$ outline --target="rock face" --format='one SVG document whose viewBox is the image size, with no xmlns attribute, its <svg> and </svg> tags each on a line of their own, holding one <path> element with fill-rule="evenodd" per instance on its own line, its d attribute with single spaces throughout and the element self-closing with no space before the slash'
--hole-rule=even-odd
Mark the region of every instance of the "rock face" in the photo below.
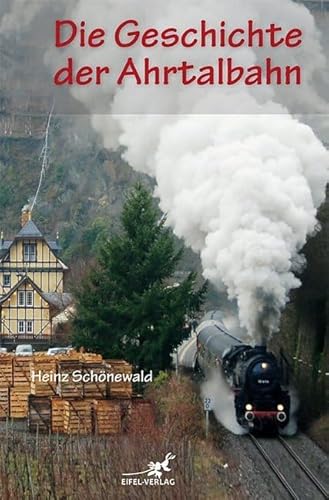
<svg viewBox="0 0 329 500">
<path fill-rule="evenodd" d="M 307 267 L 301 277 L 303 283 L 301 288 L 292 294 L 291 299 L 282 317 L 280 334 L 274 338 L 273 344 L 279 344 L 291 356 L 295 379 L 301 401 L 301 411 L 302 421 L 307 422 L 310 417 L 315 417 L 328 411 L 329 393 L 329 378 L 328 374 L 329 350 L 329 298 L 328 294 L 329 284 L 328 253 L 329 243 L 329 196 L 319 211 L 319 219 L 321 223 L 321 228 L 316 236 L 309 240 L 304 249 L 307 260 Z"/>
<path fill-rule="evenodd" d="M 116 225 L 123 201 L 123 192 L 140 177 L 121 160 L 119 153 L 110 153 L 104 150 L 85 117 L 64 117 L 54 119 L 51 129 L 50 140 L 49 164 L 34 212 L 34 219 L 46 233 L 59 231 L 61 243 L 64 249 L 64 257 L 69 259 L 74 253 L 91 255 L 93 246 L 101 231 L 109 231 Z M 41 165 L 39 157 L 43 142 L 37 137 L 32 135 L 25 137 L 12 137 L 0 136 L 0 230 L 4 230 L 4 237 L 9 238 L 17 231 L 18 223 L 17 215 L 25 203 L 34 196 L 38 183 Z"/>
<path fill-rule="evenodd" d="M 329 189 L 327 195 L 325 203 L 321 206 L 318 216 L 320 223 L 317 234 L 308 241 L 303 251 L 307 259 L 307 267 L 301 277 L 302 287 L 291 294 L 291 300 L 282 316 L 281 329 L 273 342 L 274 349 L 280 344 L 292 359 L 295 383 L 298 389 L 301 402 L 301 413 L 302 421 L 307 422 L 312 418 L 329 411 L 329 406 L 329 269 L 328 265 L 329 249 Z M 329 2 L 304 1 L 306 5 L 311 8 L 322 36 L 322 44 L 329 59 L 329 34 L 328 30 L 329 16 Z M 323 142 L 328 145 L 329 141 L 328 116 L 315 119 L 315 125 L 320 124 L 318 132 Z"/>
</svg>

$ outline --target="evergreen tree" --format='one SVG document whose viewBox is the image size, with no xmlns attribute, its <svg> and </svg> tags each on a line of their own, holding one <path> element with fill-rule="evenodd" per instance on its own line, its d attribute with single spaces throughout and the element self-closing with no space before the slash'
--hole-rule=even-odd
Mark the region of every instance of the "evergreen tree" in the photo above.
<svg viewBox="0 0 329 500">
<path fill-rule="evenodd" d="M 164 225 L 164 219 L 159 221 L 158 211 L 154 207 L 151 195 L 146 188 L 138 184 L 128 196 L 121 217 L 122 229 L 120 234 L 104 242 L 101 246 L 96 265 L 84 280 L 76 292 L 77 310 L 74 322 L 74 344 L 101 353 L 107 357 L 124 359 L 142 368 L 151 368 L 155 371 L 169 367 L 171 362 L 170 354 L 186 335 L 185 320 L 186 316 L 193 316 L 200 308 L 203 302 L 207 285 L 195 290 L 196 274 L 192 273 L 178 286 L 170 285 L 170 280 L 182 256 L 183 249 L 176 250 L 174 236 Z"/>
</svg>

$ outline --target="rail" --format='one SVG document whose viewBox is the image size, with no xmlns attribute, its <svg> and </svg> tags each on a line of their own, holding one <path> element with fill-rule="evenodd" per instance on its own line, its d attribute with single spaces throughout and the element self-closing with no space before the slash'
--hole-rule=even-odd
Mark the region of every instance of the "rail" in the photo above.
<svg viewBox="0 0 329 500">
<path fill-rule="evenodd" d="M 255 436 L 249 434 L 249 437 L 252 442 L 264 459 L 276 476 L 290 496 L 292 498 L 296 500 L 301 500 L 301 498 L 296 492 L 285 476 L 279 469 L 268 453 L 260 443 Z M 303 471 L 310 481 L 317 489 L 326 500 L 329 500 L 329 493 L 313 473 L 307 466 L 299 456 L 293 449 L 286 441 L 286 440 L 279 436 L 277 441 L 283 446 L 290 456 L 294 461 Z"/>
<path fill-rule="evenodd" d="M 295 451 L 286 441 L 286 440 L 279 436 L 278 439 L 295 461 L 305 473 L 309 478 L 312 482 L 327 500 L 329 497 L 329 493 L 326 489 L 320 482 L 310 469 L 309 469 L 303 461 Z"/>
<path fill-rule="evenodd" d="M 291 497 L 296 500 L 301 500 L 286 478 L 281 472 L 265 450 L 259 442 L 254 436 L 250 434 L 249 436 L 251 440 L 262 456 L 269 466 Z"/>
</svg>

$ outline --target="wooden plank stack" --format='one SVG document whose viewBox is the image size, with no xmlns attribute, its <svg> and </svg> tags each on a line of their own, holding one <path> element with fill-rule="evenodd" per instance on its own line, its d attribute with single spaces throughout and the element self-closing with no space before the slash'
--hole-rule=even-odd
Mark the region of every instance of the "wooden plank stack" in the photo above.
<svg viewBox="0 0 329 500">
<path fill-rule="evenodd" d="M 51 396 L 56 395 L 56 379 L 55 375 L 57 370 L 57 364 L 56 359 L 52 359 L 49 355 L 48 358 L 37 358 L 33 360 L 30 364 L 31 394 L 37 396 Z"/>
<path fill-rule="evenodd" d="M 8 387 L 0 387 L 0 418 L 5 418 L 9 417 L 10 411 L 10 388 Z"/>
<path fill-rule="evenodd" d="M 119 401 L 107 400 L 94 400 L 93 406 L 94 414 L 94 425 L 95 433 L 104 435 L 109 434 L 115 434 L 121 432 L 122 425 L 121 424 L 121 406 Z"/>
<path fill-rule="evenodd" d="M 51 399 L 47 396 L 38 396 L 30 395 L 28 399 L 28 424 L 30 432 L 39 432 L 48 433 L 51 429 Z"/>
<path fill-rule="evenodd" d="M 124 360 L 104 360 L 98 354 L 71 352 L 65 355 L 48 356 L 44 353 L 37 353 L 32 356 L 17 356 L 13 354 L 0 354 L 0 418 L 10 417 L 16 419 L 28 418 L 30 432 L 48 432 L 86 435 L 94 432 L 101 435 L 112 435 L 127 430 L 131 432 L 139 432 L 154 421 L 154 412 L 151 404 L 140 399 L 135 401 L 132 397 L 132 382 L 127 380 L 115 380 L 115 375 L 132 375 L 132 366 Z M 81 373 L 83 378 L 80 382 L 73 376 L 74 372 Z M 110 374 L 113 379 L 107 383 L 106 378 Z"/>
<path fill-rule="evenodd" d="M 16 419 L 26 418 L 28 414 L 28 399 L 29 393 L 25 390 L 20 387 L 17 388 L 13 386 L 10 390 L 10 417 Z"/>
<path fill-rule="evenodd" d="M 93 362 L 83 362 L 83 374 L 90 378 L 91 380 L 83 384 L 83 394 L 85 398 L 102 399 L 106 398 L 107 390 L 107 384 L 104 376 L 104 381 L 98 379 L 102 375 L 106 376 L 107 371 L 108 371 L 104 363 L 100 362 L 97 363 Z"/>
<path fill-rule="evenodd" d="M 0 418 L 5 418 L 9 417 L 10 411 L 10 388 L 13 382 L 13 369 L 12 356 L 7 354 L 1 354 L 0 357 Z"/>
<path fill-rule="evenodd" d="M 33 360 L 33 356 L 13 356 L 13 384 L 16 389 L 21 389 L 23 392 L 28 390 L 29 392 L 30 388 L 31 378 L 30 365 Z"/>
<path fill-rule="evenodd" d="M 11 355 L 3 354 L 1 355 L 0 356 L 0 388 L 9 387 L 13 384 L 13 359 Z"/>
<path fill-rule="evenodd" d="M 82 372 L 83 368 L 83 364 L 79 361 L 72 360 L 67 360 L 63 361 L 59 361 L 58 366 L 59 382 L 57 386 L 57 394 L 65 399 L 70 398 L 84 398 L 84 391 L 83 382 L 81 381 L 78 382 L 74 380 L 74 372 Z"/>
<path fill-rule="evenodd" d="M 87 434 L 91 434 L 93 429 L 92 420 L 92 401 L 87 399 L 83 400 L 65 400 L 64 405 L 64 432 L 68 434 L 77 434 L 82 435 Z"/>
<path fill-rule="evenodd" d="M 112 381 L 107 384 L 107 394 L 109 397 L 126 399 L 132 397 L 132 382 L 126 381 Z M 119 374 L 132 374 L 132 366 L 127 362 L 123 360 L 105 360 L 109 368 L 114 375 Z"/>
<path fill-rule="evenodd" d="M 14 356 L 12 361 L 13 365 L 13 386 L 10 390 L 10 418 L 26 418 L 28 415 L 28 397 L 30 393 L 31 383 L 31 378 L 30 365 L 33 360 L 33 356 Z"/>
<path fill-rule="evenodd" d="M 65 400 L 59 397 L 52 397 L 51 400 L 51 428 L 53 433 L 63 433 L 64 431 L 64 406 Z"/>
</svg>

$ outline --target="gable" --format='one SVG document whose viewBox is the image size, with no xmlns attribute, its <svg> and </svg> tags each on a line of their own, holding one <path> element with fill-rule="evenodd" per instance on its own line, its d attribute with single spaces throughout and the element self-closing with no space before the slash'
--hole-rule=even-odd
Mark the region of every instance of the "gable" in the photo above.
<svg viewBox="0 0 329 500">
<path fill-rule="evenodd" d="M 67 266 L 58 258 L 53 250 L 45 239 L 41 238 L 26 237 L 24 238 L 15 238 L 9 247 L 6 253 L 2 257 L 0 261 L 6 267 L 23 267 L 28 266 L 29 269 L 39 267 L 67 270 Z"/>
<path fill-rule="evenodd" d="M 18 296 L 19 292 L 24 291 L 32 291 L 34 295 L 38 295 L 40 299 L 44 299 L 42 295 L 42 291 L 28 276 L 24 276 L 20 281 L 18 281 L 14 287 L 10 289 L 10 290 L 5 296 L 0 299 L 0 305 L 3 307 L 10 305 L 16 307 L 18 304 Z"/>
</svg>

